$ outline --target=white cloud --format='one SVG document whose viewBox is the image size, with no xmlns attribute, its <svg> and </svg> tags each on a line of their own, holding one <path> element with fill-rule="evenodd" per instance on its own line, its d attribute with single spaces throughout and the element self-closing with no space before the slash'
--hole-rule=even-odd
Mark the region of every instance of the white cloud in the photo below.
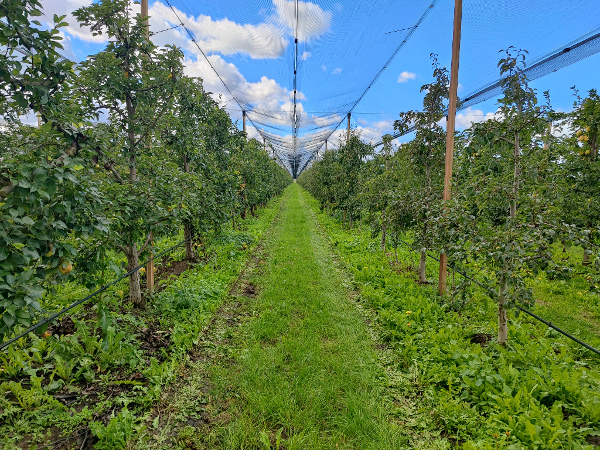
<svg viewBox="0 0 600 450">
<path fill-rule="evenodd" d="M 289 91 L 277 84 L 275 80 L 262 76 L 259 82 L 248 82 L 235 65 L 227 62 L 219 55 L 209 55 L 208 59 L 217 72 L 225 82 L 229 88 L 239 100 L 271 111 L 279 110 L 281 104 L 289 100 Z M 202 57 L 195 60 L 185 58 L 184 62 L 186 75 L 202 78 L 206 90 L 215 94 L 222 94 L 229 98 L 229 93 L 217 75 L 204 58 Z"/>
<path fill-rule="evenodd" d="M 469 107 L 462 112 L 457 112 L 455 120 L 455 130 L 463 130 L 468 128 L 472 126 L 473 124 L 490 120 L 501 117 L 498 111 L 485 113 L 481 110 L 475 109 Z M 446 119 L 444 116 L 438 123 L 445 131 L 446 128 Z"/>
<path fill-rule="evenodd" d="M 473 110 L 470 106 L 463 112 L 459 112 L 456 116 L 456 129 L 464 129 L 469 128 L 472 124 L 485 121 L 490 120 L 495 118 L 497 114 L 492 112 L 485 113 L 481 110 Z"/>
<path fill-rule="evenodd" d="M 340 74 L 342 71 L 342 69 L 341 68 L 337 68 L 333 70 L 332 70 L 331 74 L 334 75 Z"/>
<path fill-rule="evenodd" d="M 416 73 L 408 72 L 409 71 L 404 71 L 399 74 L 397 82 L 400 83 L 405 83 L 409 81 L 409 80 L 413 80 L 416 79 Z"/>
<path fill-rule="evenodd" d="M 321 68 L 325 73 L 327 71 L 327 67 L 324 65 L 322 65 Z"/>
<path fill-rule="evenodd" d="M 306 96 L 300 91 L 297 91 L 296 95 L 296 99 L 299 100 L 306 100 Z M 294 93 L 292 89 L 289 93 L 289 98 L 292 99 L 293 99 Z"/>
<path fill-rule="evenodd" d="M 332 13 L 324 10 L 317 4 L 309 2 L 298 1 L 298 17 L 296 21 L 296 2 L 293 0 L 273 0 L 276 10 L 276 15 L 274 19 L 278 27 L 286 27 L 290 36 L 295 36 L 295 30 L 296 22 L 298 22 L 297 36 L 299 40 L 304 41 L 318 38 L 328 31 L 330 27 L 332 17 Z"/>
<path fill-rule="evenodd" d="M 301 54 L 300 59 L 304 61 L 306 60 L 311 56 L 311 52 L 310 52 L 305 51 Z"/>
<path fill-rule="evenodd" d="M 109 41 L 106 35 L 93 36 L 91 31 L 87 28 L 81 28 L 72 13 L 74 11 L 82 7 L 88 6 L 92 4 L 92 0 L 43 0 L 42 5 L 44 14 L 41 19 L 50 25 L 54 24 L 53 17 L 55 14 L 59 16 L 66 15 L 64 20 L 69 25 L 60 30 L 87 42 L 103 43 Z"/>
<path fill-rule="evenodd" d="M 239 24 L 228 19 L 214 20 L 210 17 L 205 15 L 200 15 L 196 17 L 190 16 L 175 8 L 176 16 L 170 7 L 160 2 L 154 2 L 151 7 L 149 13 L 151 20 L 151 29 L 158 31 L 178 24 L 177 15 L 194 36 L 202 50 L 207 53 L 219 53 L 224 55 L 245 54 L 254 59 L 260 59 L 277 58 L 284 54 L 289 43 L 282 29 L 278 28 L 273 24 L 261 23 L 257 25 L 247 24 Z M 183 29 L 175 29 L 156 35 L 153 39 L 157 44 L 162 45 L 166 43 L 176 44 L 196 54 L 200 53 Z M 173 43 L 173 36 L 178 40 Z"/>
</svg>

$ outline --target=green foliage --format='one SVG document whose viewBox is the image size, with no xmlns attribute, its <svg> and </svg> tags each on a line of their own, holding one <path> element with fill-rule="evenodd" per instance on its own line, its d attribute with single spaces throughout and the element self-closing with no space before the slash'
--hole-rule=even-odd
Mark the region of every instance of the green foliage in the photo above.
<svg viewBox="0 0 600 450">
<path fill-rule="evenodd" d="M 95 448 L 102 450 L 122 449 L 126 448 L 129 441 L 137 431 L 144 427 L 127 408 L 123 408 L 118 414 L 110 419 L 109 423 L 105 426 L 101 423 L 93 421 L 88 424 L 93 434 L 98 438 L 98 442 L 94 444 Z"/>
<path fill-rule="evenodd" d="M 304 171 L 297 181 L 304 186 L 320 200 L 322 209 L 326 207 L 343 214 L 344 221 L 349 220 L 350 224 L 360 217 L 359 182 L 360 173 L 365 163 L 365 158 L 373 152 L 371 146 L 361 141 L 358 133 L 352 130 L 348 143 L 340 138 L 337 151 L 330 151 L 325 153 L 322 160 L 312 166 L 311 170 Z"/>
<path fill-rule="evenodd" d="M 73 62 L 62 59 L 56 50 L 63 48 L 60 42 L 59 29 L 68 24 L 62 20 L 66 17 L 54 15 L 52 28 L 47 29 L 36 18 L 42 15 L 42 6 L 39 0 L 6 0 L 0 6 L 0 45 L 3 49 L 0 59 L 0 90 L 5 94 L 0 97 L 0 115 L 6 120 L 13 122 L 18 121 L 18 116 L 31 110 L 41 113 L 54 107 L 52 98 L 56 92 L 63 88 Z"/>
<path fill-rule="evenodd" d="M 182 362 L 190 348 L 197 344 L 200 334 L 244 266 L 250 250 L 257 244 L 259 236 L 269 225 L 277 212 L 277 202 L 272 202 L 268 207 L 260 210 L 260 217 L 250 217 L 244 224 L 245 231 L 226 229 L 206 241 L 208 259 L 180 275 L 177 280 L 161 284 L 161 291 L 150 298 L 149 309 L 132 314 L 122 307 L 121 284 L 97 304 L 73 311 L 73 323 L 66 333 L 63 324 L 54 324 L 50 329 L 54 335 L 19 341 L 0 353 L 0 447 L 12 448 L 27 436 L 31 443 L 48 442 L 50 428 L 61 431 L 67 436 L 75 436 L 92 421 L 90 427 L 104 448 L 118 448 L 137 434 L 151 405 L 158 400 L 166 387 L 180 376 Z M 61 307 L 87 292 L 75 279 L 60 288 L 58 294 L 42 298 L 43 307 Z M 156 242 L 157 249 L 166 248 L 181 239 L 174 236 Z M 116 253 L 107 252 L 106 261 L 125 263 Z M 148 344 L 157 339 L 160 345 L 148 348 Z"/>
<path fill-rule="evenodd" d="M 446 302 L 435 299 L 435 288 L 417 286 L 411 272 L 395 270 L 397 264 L 390 264 L 371 237 L 363 231 L 349 231 L 326 215 L 319 213 L 318 218 L 343 258 L 364 303 L 376 311 L 398 364 L 413 382 L 412 390 L 420 397 L 421 408 L 430 408 L 440 429 L 449 436 L 465 442 L 464 448 L 494 448 L 500 444 L 514 448 L 585 448 L 585 437 L 599 426 L 600 412 L 600 374 L 595 367 L 595 360 L 578 356 L 567 342 L 546 331 L 544 326 L 524 318 L 513 323 L 512 337 L 507 347 L 494 344 L 489 333 L 494 327 L 495 309 L 481 293 L 475 294 L 459 313 L 449 310 Z M 410 253 L 404 247 L 399 251 L 401 263 L 410 258 Z M 474 338 L 486 336 L 491 341 L 482 347 Z"/>
</svg>

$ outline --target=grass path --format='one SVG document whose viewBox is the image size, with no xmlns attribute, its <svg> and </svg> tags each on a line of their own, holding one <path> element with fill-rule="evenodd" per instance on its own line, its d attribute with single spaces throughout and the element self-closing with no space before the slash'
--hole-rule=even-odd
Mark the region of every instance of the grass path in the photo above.
<svg viewBox="0 0 600 450">
<path fill-rule="evenodd" d="M 344 276 L 335 266 L 330 249 L 319 233 L 315 219 L 302 200 L 304 195 L 297 184 L 286 189 L 279 216 L 255 261 L 254 269 L 246 274 L 242 284 L 220 312 L 205 341 L 205 354 L 191 362 L 182 382 L 176 390 L 166 394 L 160 420 L 155 421 L 160 431 L 140 447 L 147 448 L 153 444 L 161 448 L 191 448 L 374 449 L 408 448 L 408 437 L 390 412 L 396 409 L 384 392 L 387 381 L 385 373 L 378 362 L 374 339 L 360 312 L 350 302 Z"/>
</svg>

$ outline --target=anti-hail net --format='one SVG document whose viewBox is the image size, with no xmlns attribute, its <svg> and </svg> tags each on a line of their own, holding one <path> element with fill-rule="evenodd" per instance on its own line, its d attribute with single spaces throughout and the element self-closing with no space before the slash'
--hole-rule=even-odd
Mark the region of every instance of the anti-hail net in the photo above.
<svg viewBox="0 0 600 450">
<path fill-rule="evenodd" d="M 159 45 L 174 44 L 182 47 L 186 55 L 186 65 L 189 75 L 202 76 L 206 88 L 221 98 L 221 102 L 234 118 L 240 118 L 245 110 L 250 136 L 265 142 L 265 146 L 296 177 L 323 148 L 326 141 L 335 145 L 338 138 L 345 135 L 347 114 L 358 110 L 368 99 L 372 105 L 387 96 L 385 86 L 393 84 L 404 67 L 429 64 L 430 53 L 437 54 L 441 65 L 450 68 L 454 0 L 390 0 L 352 1 L 315 0 L 310 2 L 290 0 L 221 0 L 217 2 L 182 0 L 150 0 L 150 26 L 153 41 Z M 459 81 L 459 96 L 466 100 L 462 106 L 469 106 L 499 94 L 498 51 L 512 46 L 529 51 L 529 78 L 540 77 L 594 54 L 600 50 L 600 8 L 597 0 L 530 0 L 510 1 L 464 0 Z M 399 98 L 382 113 L 395 118 L 399 111 L 419 108 L 420 104 L 410 104 Z M 84 0 L 66 0 L 71 10 L 88 2 Z M 84 39 L 89 30 L 71 28 Z M 378 135 L 394 132 L 390 125 Z M 422 82 L 413 85 L 417 91 Z M 370 89 L 376 82 L 378 90 Z"/>
</svg>

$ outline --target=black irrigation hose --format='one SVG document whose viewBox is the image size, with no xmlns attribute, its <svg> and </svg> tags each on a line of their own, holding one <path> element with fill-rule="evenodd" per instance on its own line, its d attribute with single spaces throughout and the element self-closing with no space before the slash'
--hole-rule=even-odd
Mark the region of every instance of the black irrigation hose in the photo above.
<svg viewBox="0 0 600 450">
<path fill-rule="evenodd" d="M 515 305 L 516 308 L 543 323 L 549 327 L 555 330 L 577 343 L 600 356 L 600 350 L 597 349 L 567 332 L 550 322 L 522 307 Z M 468 275 L 463 271 L 454 267 L 453 265 L 449 263 L 448 267 L 465 278 L 473 282 L 482 288 L 496 296 L 499 294 L 493 290 L 493 289 L 476 280 Z M 439 258 L 426 253 L 426 256 L 438 262 L 440 262 Z M 408 246 L 411 245 L 405 241 L 399 239 L 398 241 Z"/>
<path fill-rule="evenodd" d="M 84 298 L 73 303 L 67 307 L 34 325 L 19 335 L 0 345 L 0 350 L 2 350 L 23 337 L 45 324 L 53 320 L 76 306 L 86 302 L 98 294 L 113 286 L 123 279 L 128 277 L 135 272 L 146 266 L 147 263 L 169 252 L 182 245 L 191 239 L 185 239 L 179 243 L 156 255 L 149 259 L 144 263 L 126 273 L 112 282 L 102 287 Z"/>
<path fill-rule="evenodd" d="M 600 355 L 600 350 L 599 350 L 584 342 L 572 335 L 556 326 L 550 322 L 540 317 L 528 310 L 517 305 L 516 304 L 516 308 L 550 327 L 572 340 L 583 346 L 589 350 L 599 355 Z"/>
</svg>

